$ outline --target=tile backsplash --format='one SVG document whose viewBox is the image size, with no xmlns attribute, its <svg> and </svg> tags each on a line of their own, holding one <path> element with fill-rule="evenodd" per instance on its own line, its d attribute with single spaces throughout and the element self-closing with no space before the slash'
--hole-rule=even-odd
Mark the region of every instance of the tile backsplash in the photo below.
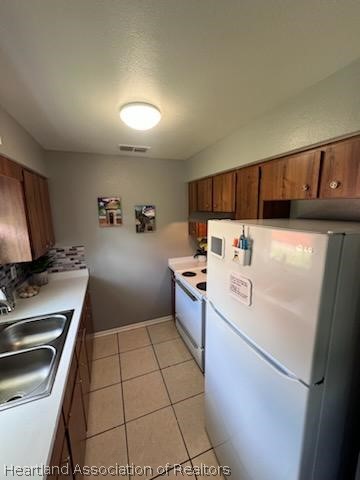
<svg viewBox="0 0 360 480">
<path fill-rule="evenodd" d="M 27 275 L 27 263 L 18 263 L 16 264 L 12 264 L 0 265 L 0 287 L 6 287 L 10 289 L 16 288 L 20 284 L 26 279 Z M 11 278 L 11 267 L 14 265 L 16 268 L 16 277 L 13 281 Z"/>
<path fill-rule="evenodd" d="M 53 258 L 53 265 L 48 269 L 49 273 L 63 272 L 66 271 L 84 269 L 88 268 L 85 262 L 85 246 L 71 246 L 69 247 L 63 247 L 53 248 L 49 251 L 49 255 Z M 10 289 L 16 288 L 19 285 L 24 282 L 29 275 L 29 263 L 18 263 L 12 264 L 0 265 L 0 287 L 6 287 Z M 16 268 L 16 279 L 12 280 L 11 277 L 11 268 L 14 264 Z"/>
<path fill-rule="evenodd" d="M 61 272 L 66 271 L 84 269 L 88 268 L 85 262 L 85 247 L 81 245 L 80 246 L 60 247 L 53 248 L 49 251 L 49 255 L 53 258 L 53 265 L 47 270 L 51 273 Z"/>
</svg>

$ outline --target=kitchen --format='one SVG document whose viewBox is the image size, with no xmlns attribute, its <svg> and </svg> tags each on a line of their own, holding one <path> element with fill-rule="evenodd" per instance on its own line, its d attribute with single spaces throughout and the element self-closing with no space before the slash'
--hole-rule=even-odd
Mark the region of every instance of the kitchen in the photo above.
<svg viewBox="0 0 360 480">
<path fill-rule="evenodd" d="M 0 479 L 27 476 L 40 479 L 114 475 L 123 478 L 228 478 L 250 480 L 356 479 L 359 439 L 356 374 L 356 316 L 359 311 L 359 247 L 356 241 L 360 216 L 360 46 L 358 29 L 359 5 L 355 2 L 246 2 L 130 0 L 54 2 L 1 0 L 0 11 L 0 309 Z"/>
</svg>

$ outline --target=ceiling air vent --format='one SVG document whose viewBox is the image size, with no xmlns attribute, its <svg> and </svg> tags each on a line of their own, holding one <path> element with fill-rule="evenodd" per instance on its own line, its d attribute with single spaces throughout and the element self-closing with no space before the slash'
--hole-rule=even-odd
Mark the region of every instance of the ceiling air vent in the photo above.
<svg viewBox="0 0 360 480">
<path fill-rule="evenodd" d="M 128 145 L 119 144 L 119 148 L 121 152 L 134 153 L 146 153 L 151 148 L 148 146 Z"/>
</svg>

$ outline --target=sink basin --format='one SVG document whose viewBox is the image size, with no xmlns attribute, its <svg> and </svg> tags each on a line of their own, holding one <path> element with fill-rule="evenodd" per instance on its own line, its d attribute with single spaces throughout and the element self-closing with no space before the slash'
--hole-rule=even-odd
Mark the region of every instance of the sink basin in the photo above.
<svg viewBox="0 0 360 480">
<path fill-rule="evenodd" d="M 56 355 L 56 349 L 50 345 L 17 352 L 5 354 L 0 357 L 0 409 L 7 408 L 11 406 L 48 395 L 51 389 L 51 376 Z"/>
<path fill-rule="evenodd" d="M 23 320 L 12 324 L 4 328 L 0 333 L 0 353 L 27 349 L 33 347 L 48 344 L 52 342 L 56 339 L 63 333 L 67 319 L 65 315 L 59 314 L 54 314 L 54 315 L 32 319 Z"/>
</svg>

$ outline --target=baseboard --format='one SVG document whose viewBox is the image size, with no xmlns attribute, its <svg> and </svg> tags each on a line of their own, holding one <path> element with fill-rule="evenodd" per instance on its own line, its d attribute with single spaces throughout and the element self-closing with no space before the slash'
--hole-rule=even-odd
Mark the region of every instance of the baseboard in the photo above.
<svg viewBox="0 0 360 480">
<path fill-rule="evenodd" d="M 107 335 L 112 334 L 118 333 L 135 329 L 152 325 L 159 323 L 162 323 L 167 321 L 174 320 L 173 316 L 172 315 L 168 315 L 168 316 L 161 317 L 141 322 L 131 324 L 123 326 L 97 332 L 93 333 L 93 337 L 99 337 Z"/>
</svg>

